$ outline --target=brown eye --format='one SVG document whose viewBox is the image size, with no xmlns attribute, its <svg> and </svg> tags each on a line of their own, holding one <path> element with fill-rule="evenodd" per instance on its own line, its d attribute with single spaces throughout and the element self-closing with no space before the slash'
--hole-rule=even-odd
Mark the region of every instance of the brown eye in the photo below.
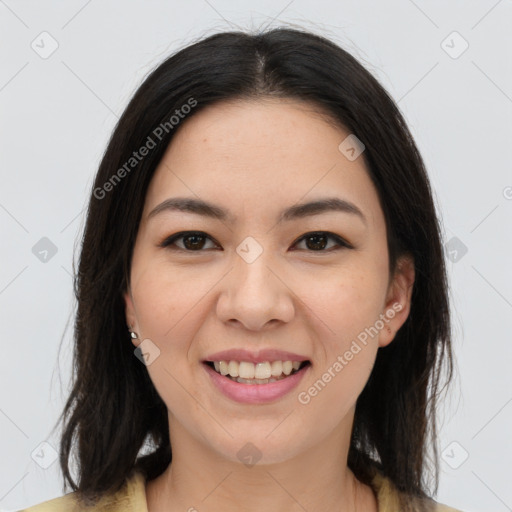
<svg viewBox="0 0 512 512">
<path fill-rule="evenodd" d="M 184 244 L 185 248 L 191 250 L 196 250 L 201 249 L 204 247 L 205 241 L 206 240 L 204 236 L 200 235 L 194 235 L 189 235 L 182 237 Z"/>
<path fill-rule="evenodd" d="M 199 252 L 204 249 L 208 241 L 212 243 L 214 247 L 206 247 L 208 249 L 218 247 L 209 236 L 202 232 L 182 232 L 171 236 L 164 240 L 160 245 L 162 247 L 187 251 L 190 252 Z M 181 241 L 181 245 L 177 242 L 177 241 Z"/>
<path fill-rule="evenodd" d="M 330 250 L 342 247 L 349 248 L 353 248 L 340 237 L 332 233 L 326 232 L 316 232 L 314 233 L 308 233 L 302 236 L 296 244 L 304 242 L 306 247 L 306 250 L 318 252 L 330 252 Z M 334 244 L 327 248 L 329 241 L 334 241 Z"/>
</svg>

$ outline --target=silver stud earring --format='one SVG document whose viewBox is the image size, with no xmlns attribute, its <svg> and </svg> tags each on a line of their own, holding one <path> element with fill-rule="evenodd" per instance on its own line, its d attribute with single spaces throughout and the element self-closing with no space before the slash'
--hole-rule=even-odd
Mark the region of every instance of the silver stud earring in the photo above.
<svg viewBox="0 0 512 512">
<path fill-rule="evenodd" d="M 130 329 L 132 329 L 132 326 L 128 326 L 129 331 L 130 333 L 131 339 L 138 339 L 138 334 Z"/>
</svg>

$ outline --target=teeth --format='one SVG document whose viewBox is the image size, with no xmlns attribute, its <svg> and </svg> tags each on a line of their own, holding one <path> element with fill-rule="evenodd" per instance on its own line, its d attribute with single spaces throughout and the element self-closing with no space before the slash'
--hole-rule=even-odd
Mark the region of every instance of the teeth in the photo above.
<svg viewBox="0 0 512 512">
<path fill-rule="evenodd" d="M 254 379 L 255 375 L 255 366 L 253 363 L 249 362 L 240 362 L 239 365 L 239 370 L 238 372 L 240 377 L 246 379 Z M 233 361 L 231 361 L 235 364 L 237 363 Z"/>
<path fill-rule="evenodd" d="M 239 366 L 236 361 L 230 361 L 228 365 L 228 373 L 233 377 L 238 377 L 239 375 Z"/>
<path fill-rule="evenodd" d="M 229 361 L 214 361 L 214 367 L 217 372 L 224 376 L 228 376 L 233 377 L 233 380 L 243 383 L 254 383 L 261 384 L 271 382 L 275 382 L 279 377 L 283 378 L 290 375 L 293 371 L 297 371 L 301 365 L 301 361 L 278 361 L 254 363 L 245 361 L 238 362 L 233 360 Z"/>
<path fill-rule="evenodd" d="M 232 379 L 240 383 L 251 384 L 264 384 L 276 382 L 281 379 L 270 378 L 268 379 L 244 379 L 239 377 Z"/>
<path fill-rule="evenodd" d="M 267 379 L 271 377 L 271 367 L 269 362 L 264 362 L 260 363 L 255 364 L 255 372 L 254 377 L 257 379 Z"/>
<path fill-rule="evenodd" d="M 276 377 L 282 374 L 282 362 L 280 361 L 273 361 L 271 364 L 271 375 L 275 377 Z"/>
<path fill-rule="evenodd" d="M 220 361 L 219 363 L 220 367 L 220 371 L 221 375 L 227 375 L 228 373 L 228 363 L 225 361 Z"/>
</svg>

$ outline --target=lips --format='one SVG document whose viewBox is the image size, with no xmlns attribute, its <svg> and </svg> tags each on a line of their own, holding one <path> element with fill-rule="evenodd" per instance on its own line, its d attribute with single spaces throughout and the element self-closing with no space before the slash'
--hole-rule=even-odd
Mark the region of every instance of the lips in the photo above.
<svg viewBox="0 0 512 512">
<path fill-rule="evenodd" d="M 204 362 L 203 366 L 212 383 L 216 389 L 229 399 L 236 402 L 248 404 L 262 404 L 271 403 L 284 397 L 297 387 L 301 381 L 311 368 L 310 362 L 304 364 L 299 370 L 281 379 L 274 381 L 267 379 L 260 380 L 256 383 L 249 381 L 240 382 L 219 373 L 212 368 L 208 362 Z"/>
<path fill-rule="evenodd" d="M 261 404 L 271 402 L 287 395 L 292 389 L 296 387 L 311 365 L 309 358 L 305 355 L 277 349 L 262 349 L 256 352 L 243 349 L 230 349 L 209 354 L 202 362 L 214 386 L 223 394 L 233 401 L 252 404 Z"/>
</svg>

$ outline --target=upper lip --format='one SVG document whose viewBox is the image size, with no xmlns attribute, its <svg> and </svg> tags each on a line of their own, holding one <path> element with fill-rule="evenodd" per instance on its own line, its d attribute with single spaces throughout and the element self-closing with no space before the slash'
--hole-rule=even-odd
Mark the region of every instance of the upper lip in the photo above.
<svg viewBox="0 0 512 512">
<path fill-rule="evenodd" d="M 263 349 L 256 352 L 252 352 L 245 349 L 229 349 L 211 354 L 204 359 L 204 362 L 211 361 L 245 361 L 255 363 L 271 361 L 306 361 L 310 360 L 306 356 L 276 349 Z"/>
</svg>

